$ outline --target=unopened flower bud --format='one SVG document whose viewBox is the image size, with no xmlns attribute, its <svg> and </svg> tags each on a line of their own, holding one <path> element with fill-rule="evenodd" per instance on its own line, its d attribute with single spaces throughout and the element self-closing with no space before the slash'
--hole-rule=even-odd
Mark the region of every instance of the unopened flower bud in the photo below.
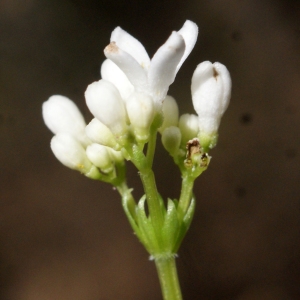
<svg viewBox="0 0 300 300">
<path fill-rule="evenodd" d="M 177 153 L 178 152 L 181 141 L 181 134 L 179 128 L 174 126 L 172 126 L 165 129 L 162 134 L 162 143 L 165 148 L 170 154 L 171 156 L 175 156 Z"/>
<path fill-rule="evenodd" d="M 154 117 L 155 111 L 153 100 L 151 97 L 143 93 L 139 93 L 135 92 L 136 93 L 132 93 L 126 102 L 126 106 L 129 119 L 135 136 L 138 141 L 146 142 L 148 138 L 150 131 L 150 127 L 152 123 Z"/>
<path fill-rule="evenodd" d="M 101 145 L 93 143 L 87 147 L 86 152 L 87 156 L 92 163 L 99 168 L 105 173 L 109 173 L 109 172 L 113 171 L 114 167 L 112 159 L 110 154 L 110 150 L 108 147 Z"/>
<path fill-rule="evenodd" d="M 89 109 L 94 116 L 111 130 L 114 135 L 118 137 L 124 135 L 127 131 L 127 127 L 126 120 L 127 116 L 126 113 L 125 106 L 119 92 L 115 86 L 111 83 L 104 80 L 100 80 L 89 85 L 85 93 L 86 102 Z"/>
<path fill-rule="evenodd" d="M 55 134 L 61 132 L 65 132 L 70 134 L 77 138 L 83 145 L 87 146 L 90 142 L 86 136 L 84 131 L 86 124 L 84 119 L 81 113 L 75 103 L 66 97 L 59 95 L 54 95 L 44 102 L 42 108 L 43 118 L 45 123 L 50 130 Z"/>
<path fill-rule="evenodd" d="M 110 129 L 97 119 L 95 117 L 86 127 L 85 129 L 86 135 L 90 138 L 92 142 L 96 143 L 113 148 L 117 148 L 118 147 L 117 142 L 113 134 Z"/>
<path fill-rule="evenodd" d="M 205 61 L 197 66 L 192 78 L 192 84 L 191 88 L 192 92 L 193 104 L 199 118 L 199 137 L 201 145 L 205 148 L 211 148 L 215 146 L 217 138 L 217 133 L 221 118 L 229 103 L 231 92 L 231 80 L 229 72 L 225 66 L 217 62 L 213 64 L 209 61 Z"/>
<path fill-rule="evenodd" d="M 159 132 L 161 133 L 167 128 L 171 126 L 176 126 L 178 125 L 178 121 L 179 113 L 178 106 L 176 100 L 172 97 L 168 95 L 167 95 L 163 102 L 162 107 L 163 119 L 163 123 L 161 127 L 159 128 Z"/>
<path fill-rule="evenodd" d="M 181 144 L 185 146 L 188 141 L 192 139 L 197 137 L 199 130 L 198 122 L 198 118 L 196 115 L 192 114 L 183 114 L 179 119 L 179 124 L 178 126 L 181 132 L 182 137 Z"/>
<path fill-rule="evenodd" d="M 82 144 L 78 140 L 68 133 L 59 133 L 53 137 L 51 141 L 51 148 L 54 154 L 59 161 L 66 166 L 72 169 L 77 170 L 89 177 L 96 179 L 100 175 L 97 169 L 91 162 L 88 158 L 86 154 L 85 150 Z"/>
</svg>

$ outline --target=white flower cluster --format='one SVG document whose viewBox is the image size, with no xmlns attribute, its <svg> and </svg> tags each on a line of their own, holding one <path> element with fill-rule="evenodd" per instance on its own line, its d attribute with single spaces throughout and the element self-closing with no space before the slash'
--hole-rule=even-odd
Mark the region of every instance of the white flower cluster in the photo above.
<svg viewBox="0 0 300 300">
<path fill-rule="evenodd" d="M 59 95 L 51 96 L 47 101 L 43 103 L 43 114 L 44 120 L 49 129 L 55 134 L 51 141 L 51 149 L 59 161 L 69 168 L 77 170 L 89 177 L 97 180 L 100 176 L 99 168 L 103 173 L 109 173 L 113 171 L 115 163 L 123 160 L 123 156 L 121 155 L 120 151 L 116 151 L 110 147 L 104 145 L 106 140 L 113 141 L 114 137 L 108 128 L 96 119 L 90 122 L 94 124 L 94 128 L 100 128 L 102 133 L 99 137 L 94 132 L 90 132 L 90 127 L 87 126 L 82 115 L 74 102 L 67 98 Z"/>
<path fill-rule="evenodd" d="M 144 144 L 148 141 L 151 123 L 158 114 L 163 115 L 163 122 L 159 130 L 162 135 L 163 143 L 171 155 L 180 145 L 184 146 L 187 141 L 195 137 L 199 137 L 201 143 L 213 147 L 221 117 L 228 105 L 230 96 L 231 84 L 230 76 L 225 66 L 219 63 L 202 62 L 196 69 L 192 79 L 192 95 L 194 107 L 199 116 L 186 114 L 179 117 L 178 109 L 175 99 L 167 95 L 169 87 L 173 82 L 180 67 L 192 50 L 197 40 L 198 28 L 196 24 L 187 20 L 178 32 L 174 31 L 164 44 L 157 51 L 151 60 L 143 45 L 136 39 L 119 27 L 112 32 L 110 44 L 105 48 L 104 53 L 107 58 L 103 63 L 101 69 L 102 79 L 89 85 L 85 93 L 86 102 L 89 109 L 95 118 L 86 126 L 84 119 L 75 104 L 66 97 L 56 95 L 51 97 L 43 105 L 43 115 L 45 123 L 55 135 L 51 142 L 51 147 L 55 155 L 64 165 L 77 170 L 92 178 L 97 178 L 99 170 L 103 173 L 108 173 L 112 171 L 115 163 L 124 159 L 120 151 L 126 142 L 129 136 L 133 136 L 136 142 Z"/>
</svg>

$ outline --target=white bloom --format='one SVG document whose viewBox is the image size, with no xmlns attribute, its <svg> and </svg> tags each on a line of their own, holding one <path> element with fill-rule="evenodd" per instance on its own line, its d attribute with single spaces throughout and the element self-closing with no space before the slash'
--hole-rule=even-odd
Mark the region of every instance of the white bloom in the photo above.
<svg viewBox="0 0 300 300">
<path fill-rule="evenodd" d="M 135 136 L 138 141 L 144 141 L 144 142 L 148 139 L 150 131 L 150 127 L 152 123 L 154 116 L 155 109 L 154 108 L 154 104 L 150 96 L 146 94 L 135 92 L 131 94 L 126 103 L 127 113 Z"/>
<path fill-rule="evenodd" d="M 85 127 L 86 134 L 91 140 L 92 142 L 101 144 L 102 145 L 114 148 L 118 148 L 117 142 L 113 134 L 110 129 L 97 119 L 95 118 Z"/>
<path fill-rule="evenodd" d="M 229 72 L 225 66 L 217 62 L 213 64 L 209 61 L 205 61 L 198 65 L 192 77 L 192 87 L 191 85 L 193 104 L 199 118 L 199 129 L 200 131 L 199 136 L 200 142 L 202 146 L 211 148 L 215 145 L 217 137 L 217 133 L 221 118 L 229 103 L 231 92 L 231 80 Z"/>
<path fill-rule="evenodd" d="M 175 156 L 177 153 L 179 149 L 181 141 L 181 133 L 178 127 L 172 126 L 165 129 L 162 134 L 162 143 L 165 148 L 170 154 L 171 156 Z"/>
<path fill-rule="evenodd" d="M 59 161 L 66 166 L 72 169 L 77 170 L 89 177 L 93 178 L 97 178 L 99 176 L 99 172 L 95 166 L 91 163 L 86 154 L 85 149 L 81 143 L 75 138 L 71 134 L 63 132 L 60 132 L 54 136 L 51 141 L 51 148 L 54 154 Z"/>
<path fill-rule="evenodd" d="M 162 107 L 163 119 L 163 123 L 161 127 L 159 128 L 159 132 L 161 133 L 167 128 L 171 126 L 176 126 L 178 125 L 178 121 L 179 113 L 178 106 L 176 100 L 172 97 L 168 95 L 167 95 L 163 103 Z"/>
<path fill-rule="evenodd" d="M 160 108 L 162 102 L 167 94 L 170 84 L 172 84 L 180 67 L 195 45 L 198 33 L 198 28 L 196 24 L 190 21 L 186 21 L 183 27 L 177 32 L 174 31 L 165 43 L 157 51 L 151 61 L 142 44 L 128 33 L 119 27 L 112 32 L 111 39 L 111 43 L 105 48 L 104 52 L 106 56 L 117 65 L 120 71 L 116 71 L 116 67 L 108 67 L 106 62 L 101 71 L 102 78 L 110 81 L 116 85 L 126 100 L 133 88 L 137 92 L 141 92 L 149 95 L 153 100 L 156 107 Z M 125 77 L 119 72 L 123 72 L 126 76 Z"/>
<path fill-rule="evenodd" d="M 124 103 L 117 88 L 113 84 L 108 81 L 104 80 L 100 80 L 89 85 L 85 93 L 86 102 L 89 109 L 94 116 L 105 125 L 110 129 L 115 136 L 120 136 L 125 134 L 128 130 L 126 122 L 127 116 Z"/>
<path fill-rule="evenodd" d="M 182 144 L 185 146 L 188 141 L 193 139 L 197 137 L 199 131 L 198 118 L 196 115 L 192 114 L 184 114 L 179 118 L 179 122 L 178 126 L 181 132 L 182 136 Z"/>
<path fill-rule="evenodd" d="M 77 138 L 83 145 L 87 146 L 90 142 L 85 133 L 85 128 L 86 124 L 82 115 L 75 103 L 66 97 L 58 95 L 53 95 L 55 96 L 50 97 L 47 101 L 43 103 L 42 108 L 42 112 L 44 121 L 48 128 L 55 134 L 62 132 L 65 132 L 70 134 Z"/>
</svg>

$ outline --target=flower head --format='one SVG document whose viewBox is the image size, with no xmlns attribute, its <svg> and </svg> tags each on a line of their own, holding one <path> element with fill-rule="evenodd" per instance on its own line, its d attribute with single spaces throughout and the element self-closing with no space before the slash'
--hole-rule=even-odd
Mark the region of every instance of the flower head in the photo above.
<svg viewBox="0 0 300 300">
<path fill-rule="evenodd" d="M 182 64 L 194 47 L 198 33 L 198 28 L 196 24 L 190 21 L 186 21 L 184 25 L 178 32 L 174 31 L 167 40 L 157 51 L 151 60 L 143 45 L 135 38 L 119 27 L 114 30 L 111 35 L 111 43 L 103 50 L 107 58 L 102 65 L 101 70 L 102 80 L 95 82 L 88 86 L 85 94 L 87 105 L 95 117 L 109 128 L 117 138 L 123 139 L 126 134 L 131 131 L 137 140 L 143 142 L 147 142 L 151 125 L 157 113 L 163 114 L 162 104 L 167 95 L 170 84 L 172 84 L 178 71 Z"/>
<path fill-rule="evenodd" d="M 196 24 L 190 21 L 186 21 L 182 28 L 178 32 L 174 31 L 164 44 L 158 49 L 151 61 L 144 47 L 138 40 L 119 27 L 114 30 L 111 35 L 111 43 L 105 48 L 104 52 L 109 61 L 105 61 L 102 67 L 101 72 L 102 78 L 110 81 L 118 87 L 122 96 L 126 99 L 133 90 L 147 94 L 152 98 L 155 105 L 160 107 L 168 91 L 170 84 L 172 84 L 180 67 L 192 50 L 197 39 L 198 32 L 198 28 Z"/>
</svg>

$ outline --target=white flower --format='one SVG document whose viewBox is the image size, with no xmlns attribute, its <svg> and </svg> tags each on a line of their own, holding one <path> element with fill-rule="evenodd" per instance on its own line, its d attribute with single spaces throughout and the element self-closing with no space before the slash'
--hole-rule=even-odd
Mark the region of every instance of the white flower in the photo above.
<svg viewBox="0 0 300 300">
<path fill-rule="evenodd" d="M 193 104 L 198 115 L 199 125 L 199 137 L 201 145 L 206 148 L 207 147 L 211 148 L 215 146 L 217 137 L 217 133 L 221 118 L 229 103 L 231 92 L 231 80 L 230 75 L 226 67 L 220 63 L 217 62 L 213 64 L 209 61 L 205 61 L 198 65 L 192 77 L 192 87 L 191 85 Z"/>
<path fill-rule="evenodd" d="M 96 118 L 110 129 L 114 135 L 118 137 L 126 134 L 128 127 L 126 123 L 127 115 L 125 105 L 117 88 L 113 84 L 108 81 L 104 80 L 100 80 L 89 85 L 85 93 L 86 102 L 88 107 L 91 112 Z"/>
<path fill-rule="evenodd" d="M 177 32 L 174 31 L 165 43 L 157 51 L 151 61 L 143 45 L 137 40 L 118 26 L 112 33 L 111 38 L 111 43 L 105 48 L 104 52 L 107 58 L 112 61 L 115 65 L 105 61 L 101 70 L 102 78 L 110 81 L 117 86 L 122 96 L 126 100 L 133 90 L 149 95 L 153 100 L 155 105 L 159 110 L 168 91 L 170 84 L 172 84 L 178 71 L 182 64 L 194 47 L 198 33 L 198 28 L 196 24 L 190 21 L 186 21 L 182 28 Z M 117 71 L 116 66 L 121 70 Z"/>
<path fill-rule="evenodd" d="M 89 177 L 94 179 L 98 178 L 100 174 L 98 170 L 91 162 L 87 157 L 85 149 L 81 143 L 74 137 L 70 134 L 65 132 L 59 132 L 52 138 L 50 146 L 54 154 L 59 161 L 66 166 L 72 169 L 79 171 Z"/>
<path fill-rule="evenodd" d="M 75 103 L 66 97 L 58 95 L 54 95 L 44 102 L 42 106 L 42 112 L 44 121 L 48 128 L 55 134 L 62 132 L 65 132 L 70 134 L 80 141 L 83 145 L 87 146 L 90 142 L 85 133 L 85 128 L 86 124 L 82 115 Z"/>
</svg>

